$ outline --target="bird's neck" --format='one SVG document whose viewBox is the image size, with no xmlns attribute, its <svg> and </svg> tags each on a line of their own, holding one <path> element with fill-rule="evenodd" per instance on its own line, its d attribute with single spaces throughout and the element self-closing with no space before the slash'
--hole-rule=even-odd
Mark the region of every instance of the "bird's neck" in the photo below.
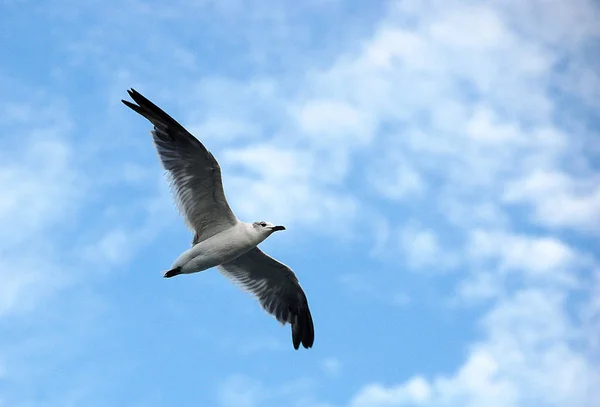
<svg viewBox="0 0 600 407">
<path fill-rule="evenodd" d="M 253 225 L 254 224 L 242 222 L 243 226 L 242 231 L 253 243 L 257 245 L 266 239 L 269 235 L 258 232 Z"/>
</svg>

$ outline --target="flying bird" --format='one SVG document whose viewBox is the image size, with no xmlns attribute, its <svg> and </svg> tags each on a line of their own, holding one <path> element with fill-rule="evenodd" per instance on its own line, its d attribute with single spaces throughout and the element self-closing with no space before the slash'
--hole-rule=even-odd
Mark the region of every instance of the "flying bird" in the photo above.
<svg viewBox="0 0 600 407">
<path fill-rule="evenodd" d="M 219 164 L 211 152 L 195 137 L 164 111 L 134 89 L 129 89 L 128 93 L 135 103 L 123 100 L 124 104 L 147 119 L 153 125 L 152 138 L 162 164 L 167 173 L 174 197 L 188 227 L 195 233 L 192 242 L 192 247 L 183 252 L 163 276 L 169 278 L 184 274 L 196 273 L 214 267 L 239 286 L 255 296 L 264 310 L 271 314 L 283 325 L 290 323 L 294 349 L 298 349 L 301 343 L 304 348 L 311 348 L 314 341 L 314 327 L 306 296 L 295 274 L 289 267 L 266 254 L 256 246 L 277 231 L 285 230 L 285 227 L 264 221 L 249 223 L 240 221 L 233 213 L 225 197 Z"/>
</svg>

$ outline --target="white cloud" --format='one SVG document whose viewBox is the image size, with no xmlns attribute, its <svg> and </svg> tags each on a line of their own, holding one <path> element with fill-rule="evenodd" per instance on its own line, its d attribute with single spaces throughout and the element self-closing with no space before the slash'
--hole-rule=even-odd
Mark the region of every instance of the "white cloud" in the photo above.
<svg viewBox="0 0 600 407">
<path fill-rule="evenodd" d="M 499 277 L 496 273 L 485 270 L 475 268 L 471 273 L 472 275 L 468 278 L 462 280 L 457 286 L 458 301 L 470 303 L 493 298 L 498 297 L 504 292 L 504 288 L 499 280 Z"/>
<path fill-rule="evenodd" d="M 426 182 L 421 174 L 415 167 L 409 158 L 401 153 L 396 149 L 390 148 L 388 152 L 376 160 L 375 164 L 371 166 L 368 176 L 370 187 L 382 196 L 391 200 L 406 201 L 411 199 L 418 198 L 426 191 L 427 187 Z"/>
<path fill-rule="evenodd" d="M 262 144 L 240 149 L 233 149 L 225 151 L 221 160 L 224 174 L 224 184 L 228 198 L 240 217 L 255 220 L 268 216 L 272 222 L 286 224 L 297 223 L 308 225 L 320 224 L 319 231 L 325 231 L 329 228 L 331 232 L 347 229 L 344 222 L 354 216 L 358 208 L 358 204 L 355 198 L 335 188 L 336 179 L 335 174 L 340 173 L 339 167 L 345 163 L 328 162 L 330 166 L 339 166 L 330 170 L 322 168 L 322 164 L 318 158 L 306 151 Z M 236 166 L 244 171 L 237 173 Z"/>
<path fill-rule="evenodd" d="M 273 82 L 261 82 L 260 103 L 271 108 L 267 128 L 275 134 L 269 143 L 224 152 L 223 161 L 243 167 L 245 175 L 226 175 L 234 205 L 251 220 L 268 212 L 273 219 L 311 223 L 326 220 L 342 208 L 341 220 L 352 219 L 361 208 L 353 196 L 335 189 L 368 181 L 370 189 L 398 204 L 398 212 L 415 201 L 438 213 L 469 237 L 469 249 L 465 254 L 473 273 L 459 282 L 462 296 L 495 300 L 483 321 L 484 338 L 474 343 L 466 360 L 452 375 L 416 376 L 396 385 L 371 384 L 359 391 L 350 404 L 370 406 L 430 405 L 493 406 L 556 405 L 589 406 L 599 379 L 571 334 L 579 328 L 566 311 L 565 298 L 575 282 L 570 271 L 586 267 L 579 260 L 580 253 L 544 229 L 536 236 L 514 229 L 519 220 L 511 205 L 522 202 L 533 207 L 533 220 L 544 226 L 559 226 L 579 232 L 598 222 L 593 170 L 576 172 L 564 163 L 587 160 L 576 147 L 589 135 L 559 126 L 560 104 L 548 90 L 555 79 L 555 63 L 578 55 L 581 38 L 597 35 L 589 15 L 599 15 L 591 2 L 576 1 L 574 13 L 558 2 L 542 3 L 503 2 L 409 1 L 394 2 L 393 12 L 356 51 L 340 56 L 329 68 L 311 72 L 299 87 L 302 91 L 281 94 Z M 409 224 L 400 245 L 415 265 L 431 264 L 443 251 L 439 228 L 411 230 Z M 365 285 L 363 276 L 349 275 L 342 282 L 348 288 L 368 298 L 382 294 L 377 284 Z M 344 184 L 357 154 L 377 161 L 353 184 Z M 257 96 L 245 96 L 230 106 L 220 106 L 219 117 L 227 110 L 243 116 L 249 111 L 257 113 L 252 102 Z M 376 256 L 386 251 L 395 227 L 383 221 L 375 246 Z M 537 171 L 564 175 L 539 187 L 537 192 L 526 184 Z M 222 87 L 208 100 L 218 100 L 221 94 L 240 95 L 247 87 Z M 242 402 L 257 402 L 252 392 L 241 397 Z M 280 162 L 267 162 L 262 156 L 284 157 Z M 552 31 L 554 26 L 566 36 L 566 42 Z M 330 172 L 336 174 L 324 182 L 319 177 Z M 590 97 L 571 92 L 574 100 Z M 579 87 L 563 85 L 566 90 L 578 92 Z M 593 82 L 598 76 L 591 72 L 586 82 Z M 515 285 L 510 277 L 525 277 Z M 565 27 L 578 26 L 576 35 Z M 372 135 L 372 130 L 383 128 L 380 134 Z M 567 13 L 562 21 L 558 9 Z"/>
<path fill-rule="evenodd" d="M 227 118 L 215 117 L 209 117 L 202 125 L 188 128 L 192 134 L 202 135 L 208 139 L 212 138 L 221 140 L 236 139 L 254 137 L 258 134 L 259 130 L 256 125 L 244 121 Z"/>
<path fill-rule="evenodd" d="M 59 97 L 51 96 L 41 87 L 30 88 L 11 77 L 7 87 L 0 71 L 0 121 L 3 131 L 0 153 L 0 225 L 0 327 L 6 334 L 0 346 L 0 367 L 2 371 L 2 396 L 8 405 L 77 405 L 95 391 L 97 383 L 91 386 L 83 379 L 65 375 L 74 387 L 73 391 L 52 390 L 43 395 L 32 396 L 26 389 L 39 387 L 56 361 L 61 360 L 63 351 L 68 353 L 84 344 L 84 337 L 94 334 L 103 299 L 98 300 L 96 292 L 88 285 L 97 275 L 98 259 L 82 259 L 86 244 L 108 227 L 102 205 L 96 205 L 105 192 L 120 182 L 136 184 L 146 175 L 135 165 L 116 166 L 105 171 L 105 159 L 99 167 L 96 153 L 106 146 L 86 133 L 97 131 L 97 126 L 86 127 L 82 133 L 72 113 L 73 106 L 62 103 Z M 125 250 L 122 237 L 118 244 L 112 244 L 108 252 L 115 260 L 117 251 Z M 26 376 L 31 379 L 25 387 L 21 386 L 21 378 Z M 86 318 L 94 319 L 94 326 L 86 326 Z M 64 312 L 64 308 L 76 303 L 76 308 Z M 110 180 L 105 174 L 111 172 L 117 180 Z M 71 324 L 78 329 L 70 333 Z"/>
<path fill-rule="evenodd" d="M 0 287 L 0 317 L 9 313 L 29 311 L 41 303 L 47 303 L 57 292 L 84 280 L 82 269 L 91 274 L 101 264 L 129 261 L 141 245 L 154 238 L 160 226 L 170 221 L 168 216 L 155 216 L 166 207 L 172 207 L 165 182 L 160 180 L 163 193 L 160 200 L 143 198 L 134 202 L 128 200 L 124 206 L 136 206 L 137 213 L 148 214 L 140 230 L 123 225 L 123 206 L 92 207 L 99 194 L 124 183 L 133 186 L 152 179 L 147 169 L 134 160 L 125 160 L 114 166 L 94 167 L 103 164 L 95 154 L 104 158 L 102 148 L 97 141 L 86 138 L 72 139 L 71 134 L 78 128 L 70 116 L 70 107 L 40 91 L 33 93 L 25 86 L 12 81 L 10 88 L 6 88 L 7 102 L 2 104 L 0 120 L 6 133 L 5 142 L 0 153 L 0 183 L 6 191 L 0 198 L 0 279 L 4 282 Z M 29 100 L 20 102 L 21 94 L 33 95 Z M 121 216 L 119 226 L 113 226 L 112 220 Z"/>
<path fill-rule="evenodd" d="M 430 229 L 421 228 L 416 225 L 408 225 L 401 232 L 400 242 L 408 263 L 411 267 L 418 268 L 435 265 L 443 262 L 441 250 L 436 232 Z"/>
<path fill-rule="evenodd" d="M 193 86 L 184 81 L 185 92 L 164 89 L 159 94 L 166 99 L 177 93 L 176 105 L 185 107 L 183 121 L 223 160 L 227 155 L 247 170 L 262 166 L 259 178 L 231 177 L 228 163 L 224 163 L 226 191 L 244 216 L 277 218 L 302 224 L 328 219 L 339 225 L 353 218 L 359 210 L 365 210 L 356 198 L 360 193 L 355 186 L 365 182 L 377 194 L 406 205 L 422 202 L 443 211 L 454 224 L 506 222 L 506 201 L 499 185 L 518 180 L 540 165 L 557 166 L 574 151 L 564 131 L 556 127 L 554 101 L 548 91 L 554 65 L 566 51 L 554 38 L 555 48 L 549 48 L 539 41 L 540 32 L 525 37 L 512 23 L 515 18 L 522 18 L 523 10 L 490 2 L 482 4 L 459 2 L 393 2 L 389 15 L 376 27 L 371 38 L 347 48 L 354 50 L 341 55 L 330 65 L 311 70 L 301 78 L 250 77 L 249 81 L 231 80 L 215 76 L 203 78 Z M 265 150 L 265 141 L 255 142 L 259 135 L 266 136 L 270 151 L 278 150 L 279 162 L 267 163 L 256 155 Z M 354 177 L 349 178 L 354 158 L 369 157 L 376 163 Z M 300 180 L 296 178 L 285 181 L 282 176 L 298 171 L 303 172 L 310 166 L 316 173 Z M 322 188 L 321 181 L 326 175 L 338 188 Z M 236 152 L 227 145 L 234 140 L 246 146 Z M 436 199 L 429 200 L 426 193 L 436 191 Z M 252 195 L 244 186 L 252 185 Z M 549 26 L 539 27 L 546 32 Z"/>
<path fill-rule="evenodd" d="M 548 236 L 531 236 L 490 229 L 474 229 L 469 232 L 465 257 L 466 262 L 469 266 L 467 276 L 457 284 L 458 302 L 468 302 L 500 298 L 512 289 L 533 284 L 551 285 L 568 289 L 579 287 L 578 270 L 587 269 L 594 263 L 593 259 L 580 253 L 556 237 Z"/>
<path fill-rule="evenodd" d="M 9 109 L 2 118 L 4 128 L 8 135 L 0 156 L 0 181 L 4 192 L 0 198 L 0 250 L 2 254 L 0 262 L 0 280 L 4 282 L 0 287 L 0 315 L 29 309 L 42 299 L 64 285 L 68 279 L 67 273 L 58 265 L 59 257 L 54 254 L 58 247 L 55 241 L 46 237 L 51 233 L 71 227 L 71 217 L 78 208 L 76 202 L 80 198 L 85 186 L 82 178 L 77 171 L 71 146 L 62 135 L 71 125 L 64 112 L 51 108 L 22 104 L 19 109 Z M 20 139 L 14 140 L 9 135 L 16 131 Z"/>
<path fill-rule="evenodd" d="M 600 268 L 596 268 L 594 271 L 593 280 L 589 287 L 587 303 L 584 306 L 582 312 L 582 317 L 585 328 L 588 332 L 594 332 L 600 324 Z M 590 362 L 600 366 L 600 336 L 591 334 L 587 338 L 587 340 L 590 351 Z"/>
<path fill-rule="evenodd" d="M 507 203 L 522 203 L 529 204 L 532 208 L 534 221 L 543 225 L 551 227 L 570 228 L 575 228 L 579 230 L 592 232 L 596 234 L 600 233 L 600 190 L 599 175 L 575 178 L 574 176 L 554 170 L 535 170 L 508 184 L 503 197 Z"/>
<path fill-rule="evenodd" d="M 576 252 L 555 237 L 532 237 L 500 232 L 496 232 L 481 230 L 475 230 L 470 234 L 469 255 L 475 259 L 498 259 L 500 269 L 521 270 L 534 275 L 560 271 L 571 267 L 577 260 Z"/>
<path fill-rule="evenodd" d="M 509 222 L 510 216 L 503 209 L 500 205 L 492 201 L 480 201 L 477 197 L 473 197 L 471 201 L 466 205 L 460 196 L 449 196 L 441 202 L 442 210 L 450 223 L 464 229 L 481 227 L 498 228 L 505 228 L 509 226 Z"/>
<path fill-rule="evenodd" d="M 600 29 L 595 22 L 599 12 L 597 4 L 593 1 L 585 0 L 575 0 L 566 4 L 559 0 L 536 0 L 524 3 L 517 0 L 503 1 L 494 0 L 491 4 L 510 16 L 526 38 L 534 38 L 544 44 L 557 45 L 563 48 L 579 47 L 583 42 L 600 36 Z M 529 23 L 533 21 L 538 23 L 534 26 Z"/>
<path fill-rule="evenodd" d="M 217 395 L 217 399 L 220 406 L 225 407 L 249 407 L 269 405 L 281 405 L 283 400 L 286 405 L 297 407 L 312 407 L 319 406 L 326 407 L 326 404 L 318 404 L 311 398 L 307 396 L 311 391 L 314 386 L 313 381 L 301 379 L 290 382 L 285 382 L 275 386 L 268 385 L 256 379 L 240 374 L 234 374 L 222 381 L 218 388 Z"/>
<path fill-rule="evenodd" d="M 242 165 L 249 173 L 255 173 L 261 177 L 271 177 L 276 181 L 302 181 L 315 174 L 315 157 L 308 152 L 289 148 L 279 148 L 269 144 L 257 144 L 242 149 L 228 150 L 223 154 L 223 160 L 231 165 Z"/>
<path fill-rule="evenodd" d="M 24 136 L 24 147 L 1 151 L 0 181 L 7 192 L 0 198 L 0 220 L 3 225 L 1 240 L 4 244 L 17 244 L 42 231 L 65 215 L 73 205 L 72 200 L 77 198 L 79 192 L 77 188 L 78 175 L 71 163 L 72 159 L 72 152 L 68 144 L 64 140 L 48 138 L 42 138 Z"/>
<path fill-rule="evenodd" d="M 447 14 L 444 19 L 433 22 L 430 26 L 428 31 L 432 39 L 448 48 L 469 49 L 473 51 L 483 50 L 484 51 L 491 47 L 502 47 L 514 39 L 507 30 L 504 23 L 493 9 L 488 8 L 484 6 L 474 7 L 466 4 Z M 456 30 L 456 27 L 462 27 L 462 30 Z M 476 31 L 477 35 L 473 35 Z"/>
<path fill-rule="evenodd" d="M 426 403 L 431 396 L 431 389 L 429 384 L 423 377 L 414 377 L 404 384 L 392 387 L 388 387 L 378 384 L 371 384 L 364 387 L 358 393 L 352 400 L 350 404 L 351 407 L 390 407 L 404 405 L 420 405 Z"/>
<path fill-rule="evenodd" d="M 368 181 L 371 187 L 385 197 L 406 202 L 425 199 L 425 192 L 435 190 L 438 195 L 432 205 L 445 209 L 451 205 L 448 216 L 452 222 L 466 224 L 469 217 L 488 223 L 506 222 L 504 191 L 499 185 L 515 182 L 535 168 L 562 166 L 566 157 L 580 157 L 579 152 L 569 140 L 582 134 L 568 135 L 555 125 L 555 100 L 548 91 L 555 62 L 572 50 L 557 42 L 555 48 L 549 49 L 535 37 L 524 36 L 511 22 L 520 11 L 514 5 L 503 7 L 493 3 L 477 4 L 462 2 L 403 2 L 394 3 L 395 12 L 378 26 L 374 35 L 363 43 L 358 52 L 341 56 L 332 66 L 308 77 L 308 87 L 316 105 L 323 100 L 342 101 L 357 108 L 374 122 L 386 124 L 385 137 L 380 135 L 375 144 L 384 153 L 369 170 Z M 575 215 L 576 209 L 553 218 L 567 226 L 582 226 L 596 207 L 590 202 Z"/>
<path fill-rule="evenodd" d="M 441 232 L 439 228 L 426 226 L 415 220 L 411 220 L 404 223 L 406 224 L 397 231 L 396 240 L 392 240 L 391 247 L 388 247 L 390 253 L 396 261 L 402 261 L 411 269 L 434 273 L 451 269 L 457 266 L 462 260 L 462 254 L 449 248 L 447 243 L 441 240 Z"/>
<path fill-rule="evenodd" d="M 587 255 L 565 243 L 555 229 L 560 227 L 576 233 L 598 231 L 600 209 L 597 197 L 597 170 L 581 145 L 588 144 L 598 135 L 570 125 L 562 110 L 563 96 L 577 103 L 589 103 L 590 95 L 582 92 L 573 72 L 557 73 L 556 63 L 570 59 L 584 65 L 583 53 L 589 40 L 598 37 L 599 29 L 590 22 L 600 14 L 595 2 L 579 0 L 568 6 L 558 1 L 508 2 L 409 1 L 394 2 L 394 11 L 362 45 L 360 52 L 339 57 L 335 64 L 310 78 L 315 100 L 330 99 L 343 100 L 366 111 L 375 122 L 387 124 L 386 135 L 377 138 L 381 151 L 393 151 L 397 159 L 392 163 L 379 156 L 380 167 L 374 166 L 368 179 L 379 194 L 398 201 L 399 213 L 414 200 L 440 210 L 451 224 L 467 235 L 466 266 L 472 271 L 458 284 L 462 298 L 494 300 L 482 321 L 484 336 L 473 344 L 465 361 L 452 375 L 436 375 L 430 380 L 419 374 L 394 386 L 377 383 L 364 386 L 352 399 L 351 406 L 524 406 L 535 405 L 592 407 L 599 398 L 600 379 L 596 362 L 589 359 L 589 348 L 578 338 L 594 334 L 592 330 L 584 332 L 580 321 L 570 313 L 570 294 L 587 283 L 591 263 Z M 441 249 L 437 226 L 431 230 L 413 230 L 406 234 L 403 247 L 420 259 L 432 259 Z M 379 221 L 374 253 L 378 257 L 389 247 L 392 225 Z M 526 204 L 532 211 L 531 222 L 543 226 L 534 233 L 523 224 L 513 204 Z M 558 96 L 549 91 L 561 73 L 567 95 Z M 598 74 L 587 71 L 586 83 L 598 83 Z M 350 279 L 345 282 L 359 290 L 362 282 Z"/>
<path fill-rule="evenodd" d="M 288 225 L 311 226 L 318 222 L 322 227 L 313 230 L 326 233 L 347 232 L 340 235 L 350 237 L 351 231 L 346 222 L 357 214 L 359 205 L 355 195 L 346 192 L 343 184 L 349 168 L 348 149 L 344 141 L 332 146 L 330 142 L 336 134 L 343 138 L 350 132 L 355 132 L 357 123 L 351 114 L 352 107 L 338 105 L 333 101 L 324 103 L 324 111 L 305 105 L 306 116 L 299 123 L 293 115 L 300 112 L 301 97 L 282 95 L 281 84 L 269 78 L 254 78 L 246 82 L 217 77 L 205 77 L 191 87 L 196 91 L 178 93 L 177 106 L 183 106 L 183 114 L 168 106 L 171 92 L 157 92 L 163 103 L 155 95 L 154 100 L 177 118 L 211 150 L 221 165 L 225 192 L 236 214 L 246 221 L 265 219 Z M 322 129 L 317 112 L 329 115 L 327 120 L 339 120 L 338 127 L 333 125 Z M 365 132 L 370 132 L 367 125 L 357 136 L 360 140 Z M 307 137 L 312 130 L 315 137 Z M 306 126 L 307 132 L 299 135 Z M 339 112 L 345 117 L 336 117 Z"/>
<path fill-rule="evenodd" d="M 0 289 L 0 317 L 4 316 L 9 313 L 16 313 L 24 310 L 28 310 L 32 307 L 45 296 L 63 285 L 63 278 L 57 269 L 46 263 L 45 259 L 31 259 L 15 257 L 11 257 L 0 259 L 0 278 L 2 281 L 2 286 Z M 32 257 L 36 253 L 31 253 Z"/>
<path fill-rule="evenodd" d="M 344 101 L 336 100 L 313 100 L 295 110 L 295 116 L 301 131 L 305 134 L 313 138 L 313 142 L 317 144 L 333 144 L 333 148 L 340 144 L 350 144 L 354 143 L 363 144 L 367 143 L 374 135 L 374 124 L 373 119 L 368 112 L 353 106 Z"/>
<path fill-rule="evenodd" d="M 102 267 L 103 271 L 110 270 L 113 266 L 121 267 L 131 261 L 143 247 L 151 242 L 166 228 L 177 223 L 181 229 L 186 231 L 182 217 L 178 212 L 172 198 L 167 182 L 161 174 L 156 174 L 152 177 L 145 173 L 145 181 L 153 181 L 156 189 L 144 194 L 133 200 L 129 200 L 125 203 L 109 205 L 104 214 L 97 214 L 97 218 L 104 220 L 86 239 L 82 239 L 77 251 L 80 261 Z M 112 182 L 121 183 L 128 181 L 127 173 L 115 178 Z M 157 268 L 154 272 L 159 273 L 170 266 L 172 260 L 168 260 L 165 264 Z M 188 231 L 190 238 L 191 242 L 192 233 Z M 172 254 L 175 258 L 178 254 Z"/>
<path fill-rule="evenodd" d="M 513 124 L 504 124 L 497 122 L 493 112 L 486 108 L 482 107 L 477 107 L 473 114 L 466 124 L 466 131 L 468 136 L 479 142 L 493 144 L 501 144 L 509 142 L 513 142 L 522 135 L 521 131 Z"/>
<path fill-rule="evenodd" d="M 176 115 L 181 122 L 201 140 L 209 145 L 213 143 L 224 143 L 263 135 L 264 127 L 280 122 L 278 116 L 283 111 L 280 90 L 276 82 L 268 78 L 257 78 L 247 81 L 237 81 L 219 77 L 203 77 L 200 81 L 192 85 L 193 91 L 177 95 L 176 106 L 184 106 L 183 116 Z M 163 107 L 169 107 L 164 101 L 174 97 L 172 93 L 165 90 L 153 98 L 157 100 L 160 95 Z M 190 84 L 186 82 L 185 86 L 189 88 Z"/>
<path fill-rule="evenodd" d="M 482 321 L 486 339 L 473 345 L 465 362 L 453 375 L 436 377 L 429 381 L 418 375 L 403 383 L 391 386 L 373 384 L 363 387 L 352 400 L 350 406 L 466 406 L 500 406 L 504 407 L 533 405 L 591 407 L 600 395 L 600 374 L 579 350 L 577 339 L 579 330 L 564 309 L 565 298 L 556 292 L 528 288 L 496 304 Z"/>
</svg>

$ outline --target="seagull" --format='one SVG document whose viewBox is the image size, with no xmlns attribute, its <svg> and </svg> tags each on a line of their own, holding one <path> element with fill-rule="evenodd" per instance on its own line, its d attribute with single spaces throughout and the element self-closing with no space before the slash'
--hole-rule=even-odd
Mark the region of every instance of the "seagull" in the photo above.
<svg viewBox="0 0 600 407">
<path fill-rule="evenodd" d="M 215 267 L 225 276 L 257 299 L 264 310 L 273 316 L 283 325 L 290 323 L 294 349 L 298 349 L 301 343 L 307 349 L 312 347 L 314 340 L 314 327 L 306 296 L 291 268 L 261 251 L 257 246 L 276 231 L 286 230 L 283 226 L 264 221 L 249 223 L 240 221 L 233 213 L 225 197 L 219 164 L 211 152 L 195 137 L 164 111 L 134 89 L 127 92 L 136 104 L 123 100 L 124 104 L 148 120 L 153 125 L 152 138 L 163 167 L 166 171 L 175 200 L 187 226 L 195 233 L 192 242 L 192 246 L 179 256 L 168 271 L 164 272 L 164 277 L 169 278 L 184 274 L 195 273 Z"/>
</svg>

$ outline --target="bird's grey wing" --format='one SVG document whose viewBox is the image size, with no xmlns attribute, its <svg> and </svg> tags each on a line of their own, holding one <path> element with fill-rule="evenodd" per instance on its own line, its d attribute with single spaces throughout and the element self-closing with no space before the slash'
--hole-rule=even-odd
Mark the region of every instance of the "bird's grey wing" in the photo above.
<svg viewBox="0 0 600 407">
<path fill-rule="evenodd" d="M 314 327 L 306 296 L 300 285 L 296 276 L 290 268 L 269 256 L 256 247 L 234 260 L 223 264 L 218 267 L 219 271 L 244 289 L 256 296 L 264 310 L 271 314 L 282 324 L 291 323 L 293 344 L 295 349 L 299 348 L 300 342 L 306 348 L 312 347 L 314 340 Z"/>
<path fill-rule="evenodd" d="M 132 88 L 128 93 L 137 104 L 122 100 L 123 103 L 153 123 L 154 129 L 151 134 L 163 167 L 168 171 L 170 183 L 180 210 L 184 215 L 187 225 L 197 233 L 193 240 L 197 243 L 204 240 L 236 224 L 237 219 L 228 205 L 223 188 L 220 167 L 213 155 L 206 149 L 204 145 L 168 114 Z"/>
</svg>

